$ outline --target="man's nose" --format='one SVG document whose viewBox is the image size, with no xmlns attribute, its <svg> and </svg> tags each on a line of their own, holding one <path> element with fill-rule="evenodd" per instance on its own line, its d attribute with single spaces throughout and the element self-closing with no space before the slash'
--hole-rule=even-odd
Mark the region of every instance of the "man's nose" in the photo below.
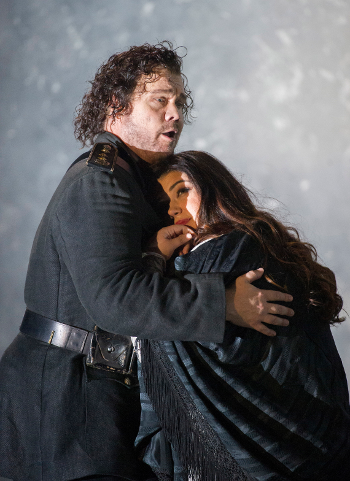
<svg viewBox="0 0 350 481">
<path fill-rule="evenodd" d="M 181 116 L 180 115 L 180 111 L 176 105 L 175 102 L 168 102 L 167 107 L 165 114 L 165 120 L 168 121 L 176 121 L 180 120 Z"/>
</svg>

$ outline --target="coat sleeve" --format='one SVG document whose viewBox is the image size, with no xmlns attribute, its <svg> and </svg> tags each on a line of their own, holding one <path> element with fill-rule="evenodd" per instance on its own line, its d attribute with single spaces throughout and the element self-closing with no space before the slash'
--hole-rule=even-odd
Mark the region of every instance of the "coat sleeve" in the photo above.
<svg viewBox="0 0 350 481">
<path fill-rule="evenodd" d="M 145 220 L 144 198 L 131 176 L 125 172 L 119 172 L 116 176 L 90 167 L 77 179 L 65 189 L 58 204 L 54 221 L 55 237 L 57 241 L 57 249 L 68 268 L 81 303 L 94 322 L 107 331 L 144 338 L 168 340 L 222 341 L 225 325 L 225 293 L 222 274 L 207 274 L 191 276 L 191 280 L 167 279 L 156 273 L 146 273 L 142 267 L 142 225 Z"/>
</svg>

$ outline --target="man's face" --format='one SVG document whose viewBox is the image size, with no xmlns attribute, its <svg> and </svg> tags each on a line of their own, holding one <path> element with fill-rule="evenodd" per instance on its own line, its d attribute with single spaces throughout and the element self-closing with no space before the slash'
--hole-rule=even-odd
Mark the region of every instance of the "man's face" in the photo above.
<svg viewBox="0 0 350 481">
<path fill-rule="evenodd" d="M 150 163 L 156 162 L 173 152 L 178 141 L 183 127 L 183 107 L 186 101 L 183 83 L 181 76 L 163 69 L 149 78 L 143 77 L 139 81 L 131 100 L 131 107 L 129 112 L 120 115 L 114 122 L 107 122 L 106 129 L 116 135 L 143 159 Z"/>
</svg>

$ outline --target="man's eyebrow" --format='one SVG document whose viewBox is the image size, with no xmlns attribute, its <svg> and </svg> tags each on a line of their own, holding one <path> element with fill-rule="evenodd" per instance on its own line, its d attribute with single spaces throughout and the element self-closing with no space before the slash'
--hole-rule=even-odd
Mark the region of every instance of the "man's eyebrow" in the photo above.
<svg viewBox="0 0 350 481">
<path fill-rule="evenodd" d="M 154 93 L 156 94 L 163 93 L 169 93 L 174 92 L 175 89 L 171 88 L 167 89 L 160 89 L 150 90 L 146 92 L 151 94 L 155 94 Z"/>
<path fill-rule="evenodd" d="M 186 181 L 182 179 L 178 181 L 173 184 L 169 189 L 169 191 L 172 191 L 176 185 L 182 182 L 184 183 Z"/>
<path fill-rule="evenodd" d="M 150 90 L 145 93 L 154 94 L 168 93 L 172 93 L 176 90 L 174 88 L 171 88 L 167 89 L 160 89 Z M 179 93 L 179 98 L 186 99 L 187 97 L 182 91 L 180 95 Z"/>
</svg>

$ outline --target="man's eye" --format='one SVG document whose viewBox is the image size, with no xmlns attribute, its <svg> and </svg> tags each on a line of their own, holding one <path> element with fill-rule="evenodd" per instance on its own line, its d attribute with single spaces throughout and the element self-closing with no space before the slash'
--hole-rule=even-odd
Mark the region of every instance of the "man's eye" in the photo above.
<svg viewBox="0 0 350 481">
<path fill-rule="evenodd" d="M 160 103 L 164 103 L 165 101 L 165 99 L 163 98 L 156 98 L 155 100 Z"/>
</svg>

